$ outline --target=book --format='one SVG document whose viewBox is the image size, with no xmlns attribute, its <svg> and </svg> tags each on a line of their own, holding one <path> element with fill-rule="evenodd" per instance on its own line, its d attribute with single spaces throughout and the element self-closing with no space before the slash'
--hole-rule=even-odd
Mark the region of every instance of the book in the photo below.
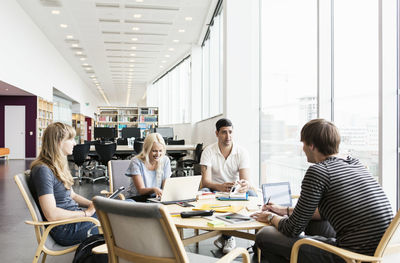
<svg viewBox="0 0 400 263">
<path fill-rule="evenodd" d="M 227 213 L 229 214 L 216 215 L 215 218 L 226 222 L 230 224 L 242 223 L 246 222 L 246 223 L 250 222 L 255 221 L 254 219 L 248 216 L 240 214 L 234 213 Z"/>
<path fill-rule="evenodd" d="M 199 192 L 196 197 L 197 200 L 210 199 L 215 199 L 216 197 L 215 193 L 209 192 Z"/>
<path fill-rule="evenodd" d="M 216 194 L 216 198 L 217 200 L 226 201 L 247 201 L 248 199 L 248 193 L 246 192 L 242 193 L 238 192 L 217 192 Z"/>
</svg>

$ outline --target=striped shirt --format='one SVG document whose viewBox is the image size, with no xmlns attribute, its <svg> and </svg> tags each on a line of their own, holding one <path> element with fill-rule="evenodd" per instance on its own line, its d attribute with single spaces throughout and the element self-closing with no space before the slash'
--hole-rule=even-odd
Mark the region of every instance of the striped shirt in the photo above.
<svg viewBox="0 0 400 263">
<path fill-rule="evenodd" d="M 330 157 L 322 162 L 309 167 L 302 182 L 300 198 L 290 217 L 282 219 L 279 223 L 278 230 L 284 234 L 291 237 L 296 237 L 305 229 L 317 207 L 322 219 L 327 220 L 332 226 L 336 232 L 336 246 L 364 254 L 373 255 L 379 242 L 390 223 L 393 217 L 392 209 L 388 199 L 381 187 L 364 166 L 356 159 L 349 157 L 345 159 L 334 157 Z"/>
</svg>

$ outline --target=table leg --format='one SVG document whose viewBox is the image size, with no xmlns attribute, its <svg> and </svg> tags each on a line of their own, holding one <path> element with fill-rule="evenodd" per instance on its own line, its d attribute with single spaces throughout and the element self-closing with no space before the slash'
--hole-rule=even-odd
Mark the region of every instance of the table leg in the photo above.
<svg viewBox="0 0 400 263">
<path fill-rule="evenodd" d="M 194 229 L 194 233 L 196 237 L 197 236 L 199 235 L 199 229 Z M 199 242 L 196 242 L 195 246 L 196 248 L 197 253 L 199 249 Z"/>
</svg>

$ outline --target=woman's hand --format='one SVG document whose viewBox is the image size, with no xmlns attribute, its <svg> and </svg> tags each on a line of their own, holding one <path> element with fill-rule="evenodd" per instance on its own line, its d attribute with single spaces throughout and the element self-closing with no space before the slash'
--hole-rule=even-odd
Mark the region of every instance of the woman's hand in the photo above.
<svg viewBox="0 0 400 263">
<path fill-rule="evenodd" d="M 273 213 L 271 213 L 266 211 L 259 211 L 261 212 L 256 212 L 250 215 L 251 217 L 260 222 L 267 223 L 269 223 L 267 219 L 268 215 Z"/>
<path fill-rule="evenodd" d="M 156 197 L 161 197 L 162 196 L 162 192 L 163 192 L 160 188 L 156 187 L 155 188 L 154 186 L 153 191 L 156 195 Z"/>
<path fill-rule="evenodd" d="M 262 211 L 269 211 L 281 216 L 283 216 L 287 214 L 287 207 L 279 206 L 281 205 L 276 205 L 270 202 L 268 204 L 264 204 L 262 208 Z"/>
<path fill-rule="evenodd" d="M 95 208 L 94 205 L 92 201 L 90 201 L 90 203 L 88 207 L 85 211 L 85 215 L 88 217 L 89 217 L 93 216 L 95 212 Z"/>
</svg>

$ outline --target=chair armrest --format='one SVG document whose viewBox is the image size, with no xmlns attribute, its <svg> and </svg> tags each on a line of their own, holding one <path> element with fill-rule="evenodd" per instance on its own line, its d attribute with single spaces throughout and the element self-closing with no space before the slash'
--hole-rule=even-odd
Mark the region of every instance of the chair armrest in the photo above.
<svg viewBox="0 0 400 263">
<path fill-rule="evenodd" d="M 66 224 L 68 224 L 80 222 L 91 222 L 98 226 L 100 226 L 100 223 L 98 219 L 91 217 L 79 217 L 81 218 L 76 218 L 66 219 L 54 221 L 40 221 L 36 222 L 27 220 L 25 223 L 28 224 L 36 226 L 41 226 L 52 225 L 53 227 L 56 226 Z"/>
<path fill-rule="evenodd" d="M 321 249 L 337 255 L 343 258 L 344 259 L 351 259 L 364 262 L 373 262 L 382 260 L 382 258 L 365 255 L 353 252 L 322 242 L 308 238 L 304 238 L 295 242 L 295 243 L 292 248 L 291 255 L 291 263 L 297 263 L 298 254 L 300 246 L 305 244 L 310 245 L 317 247 Z"/>
<path fill-rule="evenodd" d="M 236 258 L 241 255 L 242 255 L 242 262 L 246 263 L 250 263 L 250 257 L 248 251 L 244 248 L 239 247 L 237 248 L 236 248 L 221 258 L 217 261 L 215 262 L 220 263 L 226 263 L 231 262 Z"/>
<path fill-rule="evenodd" d="M 100 194 L 108 196 L 112 194 L 113 193 L 109 191 L 104 189 L 105 190 L 101 190 L 100 193 Z"/>
<path fill-rule="evenodd" d="M 100 245 L 93 248 L 92 249 L 92 253 L 97 254 L 108 254 L 108 250 L 106 242 L 105 244 Z"/>
</svg>

